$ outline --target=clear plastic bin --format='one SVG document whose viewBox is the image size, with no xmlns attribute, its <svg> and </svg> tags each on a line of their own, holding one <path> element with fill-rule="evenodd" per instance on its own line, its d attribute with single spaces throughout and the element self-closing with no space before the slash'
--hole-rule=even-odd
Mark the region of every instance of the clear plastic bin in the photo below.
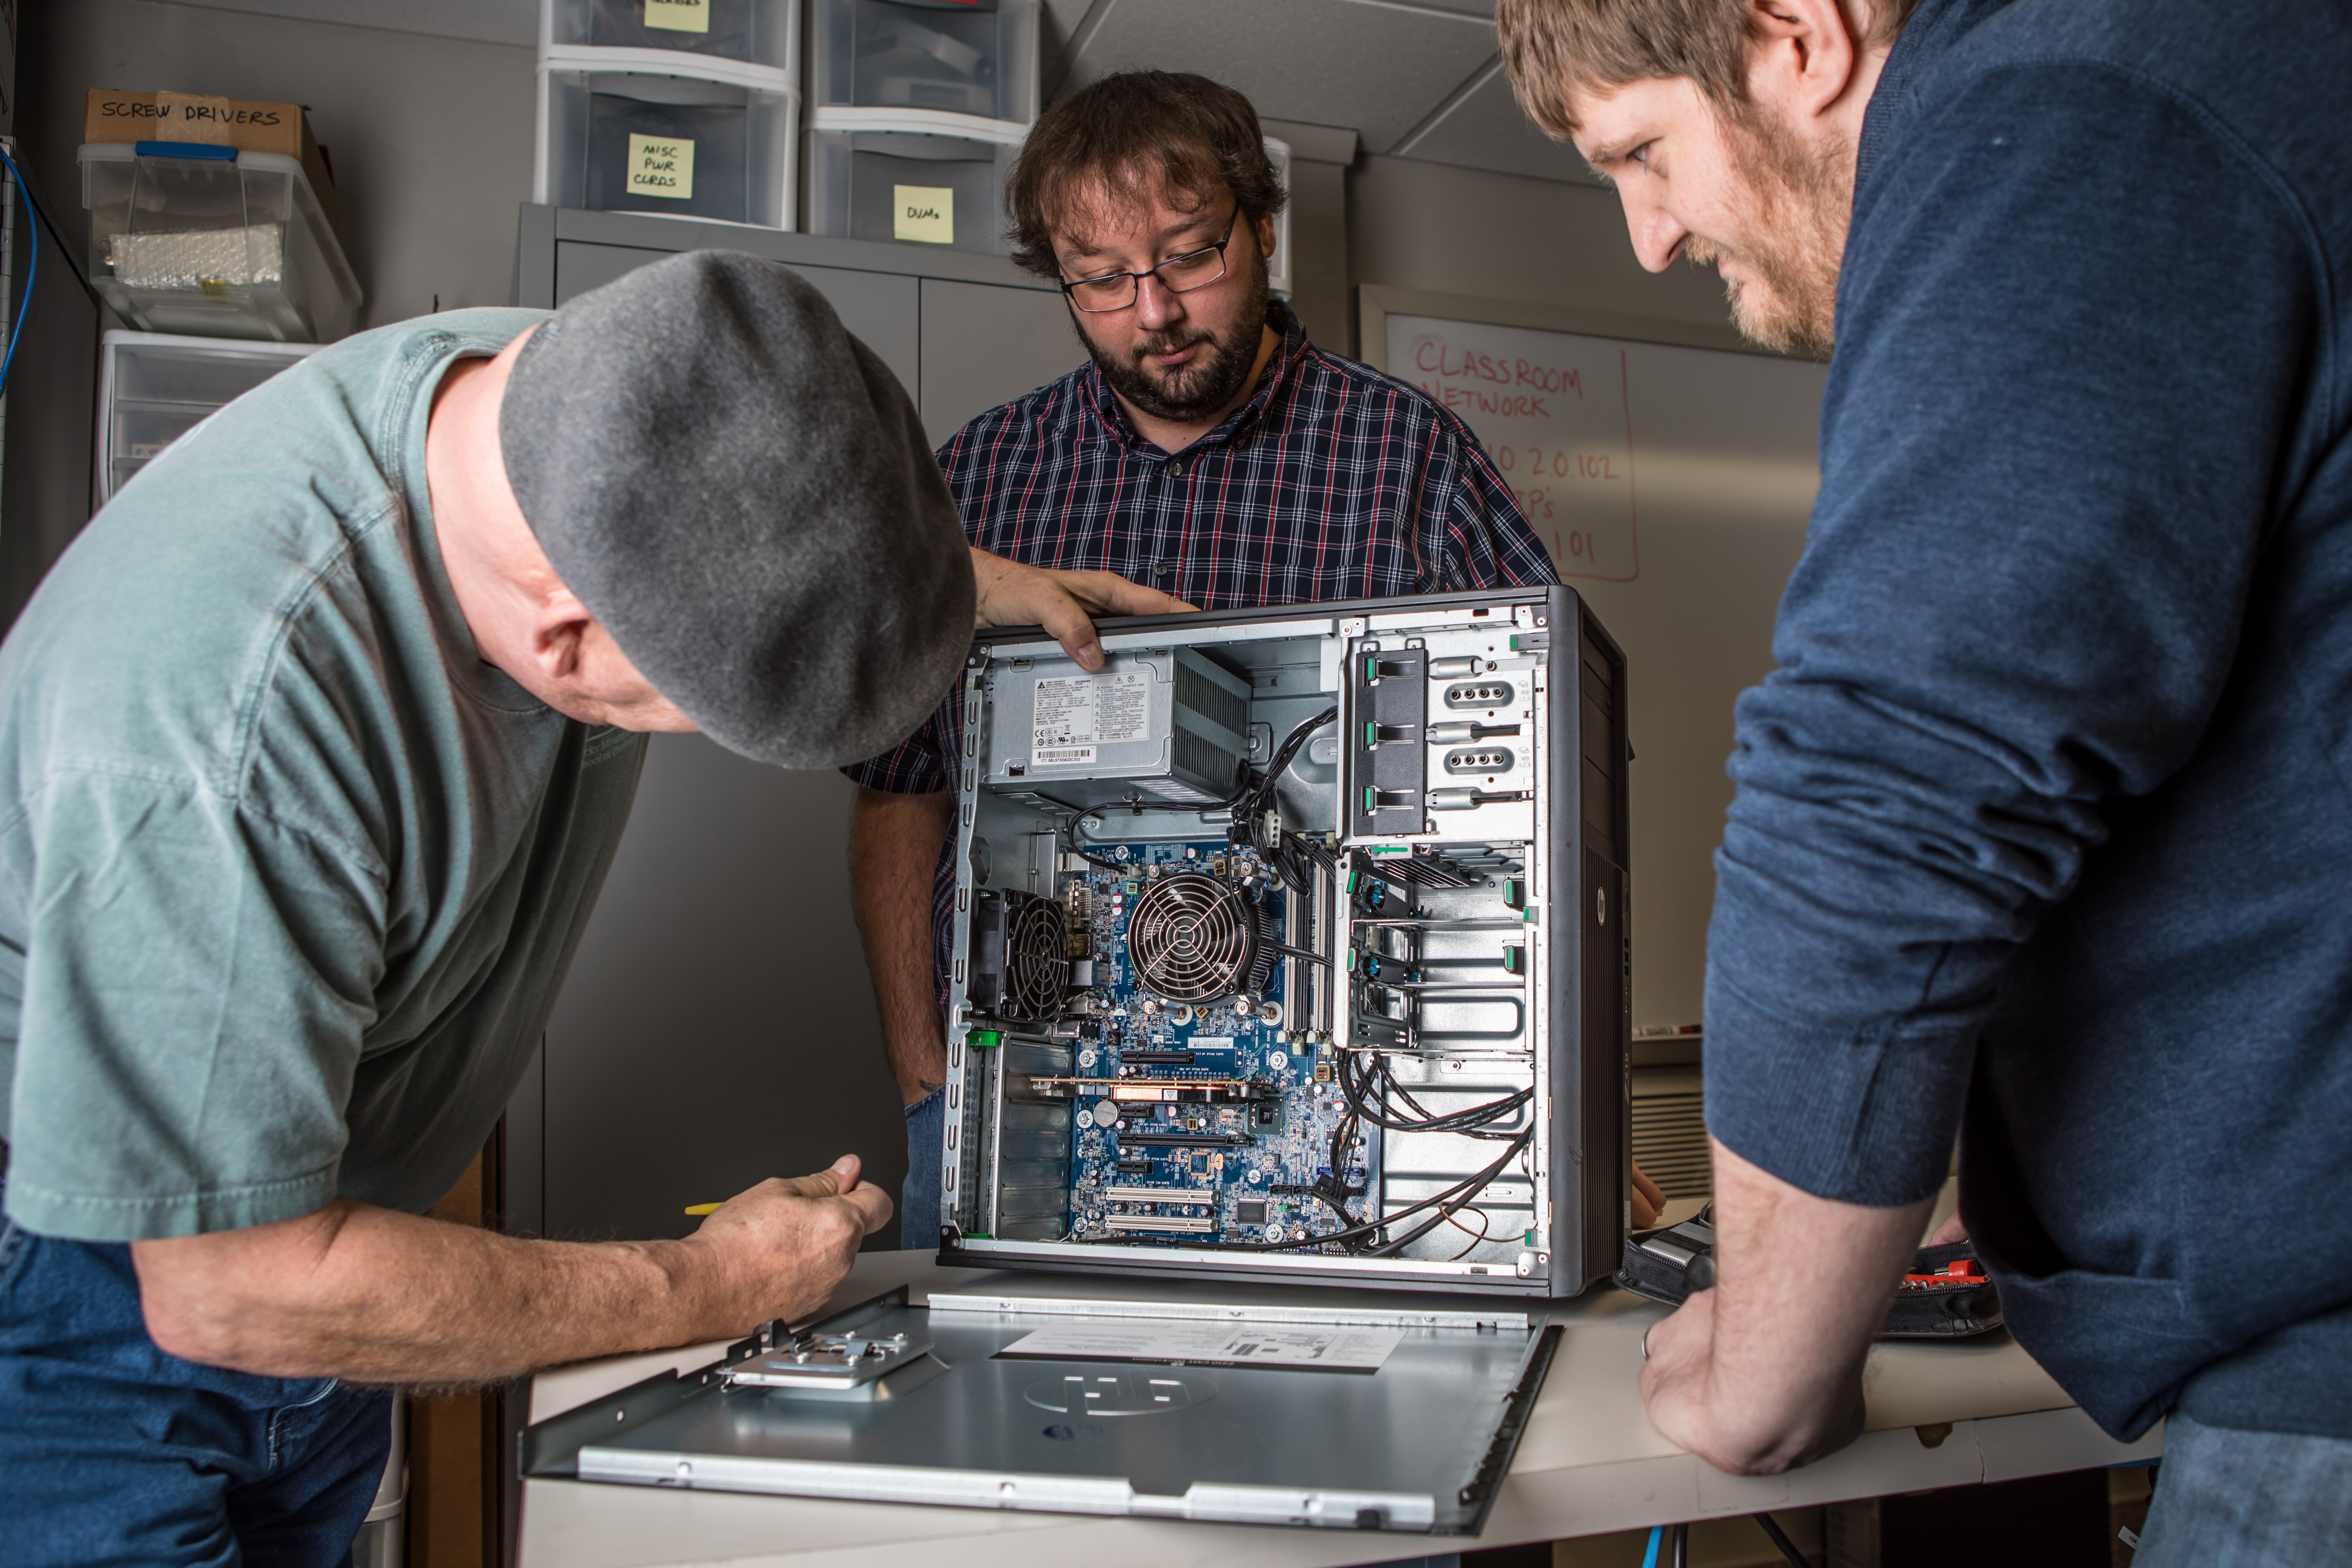
<svg viewBox="0 0 2352 1568">
<path fill-rule="evenodd" d="M 533 200 L 564 207 L 642 213 L 793 228 L 798 121 L 798 92 L 691 77 L 577 69 L 560 65 L 542 66 L 540 75 L 541 127 Z"/>
<path fill-rule="evenodd" d="M 1038 19 L 1036 0 L 811 0 L 811 109 L 855 107 L 938 111 L 1029 125 L 1037 113 Z"/>
<path fill-rule="evenodd" d="M 110 330 L 101 338 L 96 479 L 101 504 L 151 460 L 205 417 L 316 350 L 315 344 L 229 343 L 215 339 Z"/>
<path fill-rule="evenodd" d="M 874 240 L 925 243 L 992 254 L 1006 254 L 1003 185 L 1018 144 L 925 132 L 830 126 L 821 112 L 808 135 L 805 227 L 814 234 Z"/>
<path fill-rule="evenodd" d="M 574 52 L 583 48 L 664 51 L 739 62 L 783 73 L 787 86 L 796 82 L 801 24 L 798 0 L 541 0 L 541 56 Z"/>
<path fill-rule="evenodd" d="M 79 150 L 83 203 L 90 214 L 89 280 L 118 315 L 148 331 L 297 342 L 333 341 L 352 331 L 362 294 L 299 160 L 288 156 L 182 143 L 84 143 Z"/>
</svg>

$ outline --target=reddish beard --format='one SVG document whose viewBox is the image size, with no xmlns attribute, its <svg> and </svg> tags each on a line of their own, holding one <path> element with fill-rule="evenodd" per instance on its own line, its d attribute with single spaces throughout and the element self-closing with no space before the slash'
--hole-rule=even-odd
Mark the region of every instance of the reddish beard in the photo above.
<svg viewBox="0 0 2352 1568">
<path fill-rule="evenodd" d="M 1695 237 L 1685 247 L 1685 258 L 1706 268 L 1727 257 L 1741 263 L 1754 275 L 1752 282 L 1727 282 L 1727 292 L 1738 331 L 1766 349 L 1827 359 L 1833 346 L 1836 287 L 1852 205 L 1853 149 L 1845 146 L 1817 153 L 1769 121 L 1753 127 L 1727 119 L 1722 127 L 1738 174 L 1752 197 L 1744 225 L 1752 238 L 1742 249 Z"/>
</svg>

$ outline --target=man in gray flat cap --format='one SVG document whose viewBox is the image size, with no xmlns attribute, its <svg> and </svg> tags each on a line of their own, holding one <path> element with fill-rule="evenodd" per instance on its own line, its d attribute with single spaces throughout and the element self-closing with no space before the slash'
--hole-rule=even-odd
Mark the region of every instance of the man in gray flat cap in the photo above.
<svg viewBox="0 0 2352 1568">
<path fill-rule="evenodd" d="M 0 1225 L 0 1480 L 8 1563 L 331 1562 L 347 1554 L 385 1462 L 388 1384 L 491 1382 L 553 1363 L 730 1335 L 819 1306 L 892 1207 L 847 1155 L 815 1175 L 765 1182 L 725 1204 L 684 1241 L 581 1245 L 521 1240 L 421 1218 L 483 1144 L 538 1040 L 625 824 L 650 731 L 698 729 L 760 761 L 811 768 L 862 758 L 911 731 L 953 679 L 974 623 L 974 582 L 961 531 L 906 393 L 801 279 L 751 257 L 700 252 L 648 267 L 556 312 L 463 310 L 364 333 L 320 353 L 197 427 L 122 490 L 58 563 L 0 649 L 0 1078 L 5 1084 L 5 1225 Z"/>
</svg>

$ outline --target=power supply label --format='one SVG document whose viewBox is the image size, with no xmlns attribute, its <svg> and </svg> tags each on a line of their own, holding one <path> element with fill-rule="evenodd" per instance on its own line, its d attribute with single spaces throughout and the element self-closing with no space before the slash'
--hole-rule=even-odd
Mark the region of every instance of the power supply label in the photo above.
<svg viewBox="0 0 2352 1568">
<path fill-rule="evenodd" d="M 1141 670 L 1082 677 L 1049 677 L 1036 679 L 1033 709 L 1032 766 L 1092 763 L 1100 746 L 1145 741 L 1150 737 L 1150 674 Z"/>
</svg>

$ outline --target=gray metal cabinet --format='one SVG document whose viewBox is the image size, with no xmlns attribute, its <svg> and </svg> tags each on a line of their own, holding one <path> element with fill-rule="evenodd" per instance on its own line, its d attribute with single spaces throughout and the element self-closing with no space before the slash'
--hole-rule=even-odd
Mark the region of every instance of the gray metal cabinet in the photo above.
<svg viewBox="0 0 2352 1568">
<path fill-rule="evenodd" d="M 763 768 L 697 736 L 654 736 L 634 817 L 549 1028 L 545 1051 L 509 1110 L 506 1207 L 512 1229 L 586 1237 L 679 1236 L 693 1227 L 685 1206 L 724 1198 L 766 1176 L 804 1173 L 854 1151 L 895 1198 L 905 1163 L 902 1110 L 880 1051 L 878 1023 L 849 900 L 845 840 L 853 787 L 840 774 Z M 812 280 L 916 396 L 934 442 L 976 414 L 1071 369 L 1084 359 L 1057 291 L 996 258 L 651 217 L 524 206 L 520 226 L 517 302 L 550 308 L 674 252 L 703 247 L 743 249 L 791 265 Z M 896 1247 L 896 1221 L 876 1241 Z"/>
<path fill-rule="evenodd" d="M 866 270 L 796 264 L 793 268 L 818 287 L 850 330 L 882 359 L 911 394 L 919 383 L 919 279 Z M 557 243 L 553 302 L 559 305 L 672 253 L 636 247 L 564 240 Z"/>
<path fill-rule="evenodd" d="M 928 278 L 920 281 L 920 374 L 919 399 L 929 439 L 940 446 L 973 416 L 1064 374 L 1085 362 L 1086 355 L 1058 289 L 1009 289 L 997 286 Z"/>
</svg>

